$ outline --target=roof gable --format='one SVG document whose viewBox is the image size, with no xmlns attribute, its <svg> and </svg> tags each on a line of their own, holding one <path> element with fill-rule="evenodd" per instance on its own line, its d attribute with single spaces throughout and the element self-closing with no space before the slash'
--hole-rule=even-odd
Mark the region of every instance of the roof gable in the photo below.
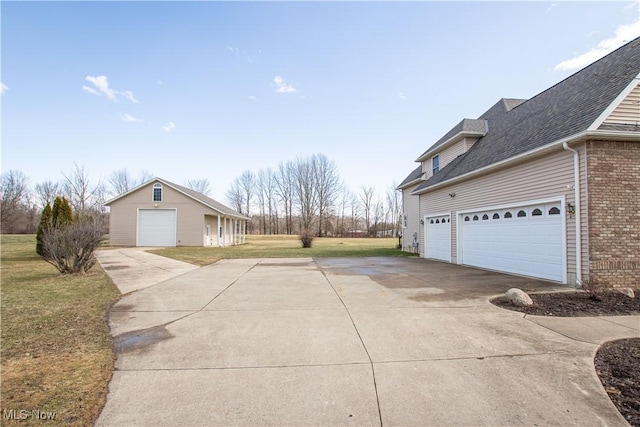
<svg viewBox="0 0 640 427">
<path fill-rule="evenodd" d="M 467 152 L 450 163 L 418 187 L 415 191 L 419 192 L 437 184 L 542 147 L 557 141 L 585 132 L 611 104 L 618 96 L 640 73 L 640 37 L 627 44 L 530 99 L 501 114 L 492 114 L 493 107 L 486 112 L 489 132 L 472 146 Z"/>
<path fill-rule="evenodd" d="M 201 193 L 157 177 L 156 177 L 138 186 L 127 192 L 117 196 L 104 203 L 105 206 L 108 206 L 114 202 L 123 198 L 151 184 L 158 182 L 175 190 L 191 199 L 225 215 L 243 219 L 249 219 L 249 218 L 225 205 Z"/>
</svg>

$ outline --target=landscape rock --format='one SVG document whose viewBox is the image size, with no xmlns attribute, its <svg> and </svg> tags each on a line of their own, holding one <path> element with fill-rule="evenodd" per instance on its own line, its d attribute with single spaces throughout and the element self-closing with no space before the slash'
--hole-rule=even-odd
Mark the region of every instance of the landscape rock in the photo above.
<svg viewBox="0 0 640 427">
<path fill-rule="evenodd" d="M 528 294 L 520 289 L 516 288 L 510 288 L 505 294 L 505 298 L 513 304 L 519 306 L 529 306 L 533 304 L 532 300 Z"/>
<path fill-rule="evenodd" d="M 634 298 L 635 296 L 634 290 L 632 288 L 626 287 L 622 287 L 624 288 L 616 288 L 616 291 L 621 293 L 631 298 Z"/>
</svg>

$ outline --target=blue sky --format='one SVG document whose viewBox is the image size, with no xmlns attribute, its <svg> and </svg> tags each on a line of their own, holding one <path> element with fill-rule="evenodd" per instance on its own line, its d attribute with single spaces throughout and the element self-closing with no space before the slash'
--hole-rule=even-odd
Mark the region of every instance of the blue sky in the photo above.
<svg viewBox="0 0 640 427">
<path fill-rule="evenodd" d="M 29 177 L 32 185 L 45 180 L 57 181 L 77 163 L 85 166 L 94 180 L 105 179 L 115 170 L 125 168 L 135 175 L 144 170 L 181 185 L 188 179 L 208 178 L 212 186 L 211 195 L 223 202 L 226 189 L 245 169 L 276 168 L 279 162 L 320 152 L 335 161 L 344 180 L 356 192 L 364 185 L 374 186 L 382 195 L 394 182 L 398 183 L 417 165 L 413 160 L 463 118 L 476 118 L 502 97 L 529 98 L 569 76 L 622 43 L 640 35 L 640 1 L 600 2 L 36 2 L 1 2 L 2 170 L 19 169 Z"/>
</svg>

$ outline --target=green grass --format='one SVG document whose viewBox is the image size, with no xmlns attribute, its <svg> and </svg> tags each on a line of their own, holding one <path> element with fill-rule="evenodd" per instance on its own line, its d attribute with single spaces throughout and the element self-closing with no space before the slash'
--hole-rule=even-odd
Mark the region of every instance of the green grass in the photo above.
<svg viewBox="0 0 640 427">
<path fill-rule="evenodd" d="M 45 421 L 46 425 L 71 425 L 84 426 L 93 424 L 104 404 L 114 361 L 111 339 L 106 321 L 106 311 L 121 295 L 99 264 L 83 276 L 63 276 L 52 266 L 41 259 L 35 252 L 35 235 L 2 235 L 1 240 L 1 319 L 2 323 L 1 352 L 2 377 L 0 407 L 2 411 L 16 410 L 56 412 L 55 421 Z M 3 425 L 42 425 L 43 421 L 30 417 L 23 421 L 10 421 L 3 418 Z"/>
<path fill-rule="evenodd" d="M 149 252 L 201 266 L 210 264 L 220 259 L 259 258 L 289 258 L 312 257 L 367 257 L 390 256 L 413 256 L 415 255 L 395 249 L 399 239 L 393 238 L 314 238 L 312 248 L 302 248 L 298 236 L 279 236 L 247 236 L 246 244 L 227 247 L 181 247 L 152 250 Z"/>
</svg>

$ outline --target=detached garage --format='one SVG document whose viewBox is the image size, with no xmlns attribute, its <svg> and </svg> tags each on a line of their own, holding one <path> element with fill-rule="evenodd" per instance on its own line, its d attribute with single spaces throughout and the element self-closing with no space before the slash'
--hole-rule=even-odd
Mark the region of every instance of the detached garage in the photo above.
<svg viewBox="0 0 640 427">
<path fill-rule="evenodd" d="M 155 178 L 135 188 L 108 201 L 105 205 L 110 207 L 110 244 L 116 246 L 166 247 L 180 246 L 225 246 L 245 243 L 246 223 L 249 218 L 205 195 L 159 178 Z"/>
</svg>

